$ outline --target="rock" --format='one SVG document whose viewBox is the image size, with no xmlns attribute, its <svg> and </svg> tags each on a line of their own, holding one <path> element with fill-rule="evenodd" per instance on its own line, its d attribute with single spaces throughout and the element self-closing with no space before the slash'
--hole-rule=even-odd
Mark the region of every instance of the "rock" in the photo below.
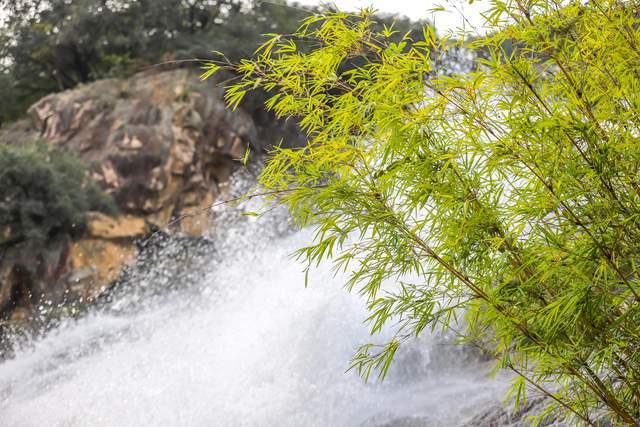
<svg viewBox="0 0 640 427">
<path fill-rule="evenodd" d="M 76 151 L 92 168 L 92 176 L 107 192 L 111 193 L 123 211 L 138 216 L 151 216 L 170 207 L 176 215 L 182 206 L 181 195 L 192 182 L 196 181 L 210 193 L 215 193 L 215 187 L 228 177 L 230 169 L 238 164 L 233 160 L 241 157 L 247 145 L 260 146 L 259 138 L 272 136 L 260 135 L 252 118 L 243 110 L 230 111 L 225 108 L 222 88 L 213 80 L 202 82 L 196 73 L 183 69 L 158 73 L 142 73 L 125 80 L 103 80 L 71 90 L 50 95 L 40 100 L 29 109 L 32 130 L 39 131 L 48 142 Z"/>
<path fill-rule="evenodd" d="M 194 204 L 183 208 L 182 213 L 183 217 L 180 222 L 181 222 L 180 229 L 182 233 L 188 236 L 195 237 L 202 236 L 204 232 L 212 228 L 212 219 L 211 206 L 215 200 L 212 194 L 208 193 L 201 196 L 194 192 L 194 197 L 197 196 Z"/>
<path fill-rule="evenodd" d="M 115 218 L 96 212 L 89 213 L 88 224 L 88 234 L 92 237 L 106 239 L 132 239 L 146 235 L 149 231 L 146 221 L 142 218 L 131 215 L 126 215 Z"/>
<path fill-rule="evenodd" d="M 17 307 L 13 312 L 10 317 L 10 321 L 15 322 L 22 322 L 29 318 L 30 313 L 29 310 L 23 307 Z"/>
<path fill-rule="evenodd" d="M 132 239 L 120 238 L 124 231 L 131 231 L 133 237 L 141 234 L 141 228 L 132 226 L 128 229 L 101 229 L 102 237 L 87 237 L 75 240 L 66 235 L 56 236 L 44 245 L 28 241 L 4 249 L 0 255 L 0 318 L 28 317 L 28 313 L 34 312 L 39 305 L 56 305 L 64 302 L 80 300 L 90 301 L 97 297 L 107 285 L 118 278 L 125 266 L 134 260 L 138 250 Z M 140 219 L 135 219 L 134 224 L 138 223 Z"/>
<path fill-rule="evenodd" d="M 9 317 L 14 310 L 20 307 L 29 310 L 45 302 L 58 303 L 64 301 L 67 289 L 65 285 L 64 275 L 68 271 L 66 262 L 69 253 L 70 239 L 68 235 L 57 235 L 44 243 L 32 241 L 25 241 L 0 249 L 0 317 Z"/>
<path fill-rule="evenodd" d="M 547 398 L 540 396 L 532 396 L 526 402 L 522 404 L 518 410 L 514 412 L 511 407 L 506 407 L 500 404 L 490 406 L 477 414 L 464 424 L 463 427 L 523 427 L 531 425 L 531 420 L 528 418 L 544 413 L 544 409 L 548 404 Z M 551 415 L 550 415 L 538 421 L 537 425 L 544 426 L 548 426 L 552 425 L 560 427 L 566 426 L 567 424 Z"/>
<path fill-rule="evenodd" d="M 75 298 L 92 299 L 120 275 L 125 265 L 133 260 L 138 252 L 134 241 L 149 233 L 150 228 L 164 228 L 173 218 L 186 217 L 169 228 L 171 232 L 197 237 L 211 227 L 211 216 L 207 207 L 212 204 L 235 169 L 248 146 L 255 151 L 263 151 L 284 138 L 284 146 L 298 145 L 303 141 L 295 125 L 276 121 L 262 110 L 247 112 L 240 108 L 233 111 L 226 109 L 223 97 L 225 89 L 214 79 L 201 81 L 196 70 L 179 69 L 163 72 L 144 72 L 125 79 L 107 79 L 79 86 L 75 89 L 49 95 L 36 102 L 28 111 L 28 118 L 0 130 L 0 143 L 18 144 L 39 139 L 74 152 L 89 166 L 91 178 L 112 195 L 123 215 L 116 218 L 90 213 L 86 234 L 82 236 L 57 236 L 47 243 L 24 242 L 0 249 L 0 317 L 8 318 L 14 313 L 21 318 L 43 300 L 55 303 Z M 0 243 L 8 231 L 0 229 Z"/>
<path fill-rule="evenodd" d="M 109 284 L 120 276 L 125 266 L 133 261 L 138 251 L 136 246 L 132 243 L 121 243 L 92 238 L 85 238 L 71 243 L 69 257 L 67 283 L 71 298 L 90 301 L 98 297 Z"/>
<path fill-rule="evenodd" d="M 384 421 L 377 421 L 374 419 L 368 420 L 361 424 L 360 427 L 429 427 L 433 425 L 433 421 L 425 417 L 413 416 L 407 416 L 405 417 L 399 417 Z"/>
<path fill-rule="evenodd" d="M 15 304 L 13 304 L 13 290 L 15 286 L 14 281 L 13 274 L 14 276 L 13 268 L 8 265 L 10 263 L 2 263 L 7 265 L 1 266 L 3 267 L 0 271 L 0 314 L 6 313 L 11 307 L 15 308 Z"/>
</svg>

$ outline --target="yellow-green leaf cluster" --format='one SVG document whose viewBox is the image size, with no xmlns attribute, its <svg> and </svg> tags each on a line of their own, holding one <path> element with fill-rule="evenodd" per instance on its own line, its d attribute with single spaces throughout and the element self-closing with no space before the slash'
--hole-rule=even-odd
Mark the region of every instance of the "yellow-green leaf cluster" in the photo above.
<svg viewBox="0 0 640 427">
<path fill-rule="evenodd" d="M 636 2 L 607 0 L 495 1 L 486 16 L 494 32 L 462 46 L 478 54 L 473 72 L 461 76 L 445 72 L 439 66 L 452 44 L 426 28 L 420 41 L 406 35 L 398 40 L 389 26 L 377 29 L 371 10 L 358 14 L 330 13 L 308 17 L 294 35 L 271 35 L 254 57 L 239 64 L 240 81 L 227 88 L 227 99 L 233 108 L 246 92 L 260 87 L 272 94 L 266 105 L 280 117 L 296 119 L 308 136 L 308 145 L 299 149 L 275 149 L 259 180 L 279 203 L 287 205 L 296 223 L 316 229 L 314 242 L 298 254 L 310 264 L 330 259 L 350 276 L 347 286 L 367 298 L 373 333 L 392 321 L 398 326 L 396 338 L 385 346 L 364 346 L 354 358 L 353 366 L 366 377 L 376 370 L 383 378 L 399 345 L 429 327 L 456 331 L 463 341 L 481 347 L 498 361 L 498 366 L 517 373 L 512 395 L 517 405 L 526 401 L 526 391 L 545 395 L 551 406 L 544 412 L 583 425 L 640 424 L 640 141 L 640 21 Z"/>
</svg>

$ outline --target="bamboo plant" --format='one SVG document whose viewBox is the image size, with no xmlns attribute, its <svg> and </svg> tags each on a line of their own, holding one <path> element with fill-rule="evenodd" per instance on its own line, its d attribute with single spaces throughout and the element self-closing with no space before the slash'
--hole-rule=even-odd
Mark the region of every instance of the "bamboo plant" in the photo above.
<svg viewBox="0 0 640 427">
<path fill-rule="evenodd" d="M 260 87 L 272 94 L 265 105 L 280 117 L 296 119 L 309 138 L 306 147 L 273 150 L 258 181 L 277 203 L 287 205 L 296 224 L 316 230 L 314 241 L 298 253 L 310 266 L 327 259 L 348 275 L 347 288 L 366 297 L 372 333 L 389 324 L 396 328 L 395 338 L 386 344 L 362 346 L 351 363 L 365 378 L 375 373 L 383 379 L 399 346 L 428 329 L 455 330 L 462 341 L 477 345 L 496 358 L 498 367 L 515 372 L 510 395 L 517 408 L 533 393 L 546 396 L 549 406 L 533 423 L 552 416 L 582 425 L 640 425 L 640 142 L 640 5 L 637 1 L 597 0 L 581 1 L 495 0 L 486 16 L 489 34 L 471 39 L 439 38 L 428 25 L 420 38 L 398 35 L 390 27 L 377 27 L 371 9 L 352 14 L 333 12 L 308 16 L 294 35 L 272 34 L 251 58 L 234 65 L 207 64 L 205 78 L 221 68 L 232 68 L 241 77 L 226 88 L 228 105 L 235 109 L 247 93 Z M 444 72 L 437 64 L 453 48 L 478 52 L 472 72 L 458 75 Z"/>
</svg>

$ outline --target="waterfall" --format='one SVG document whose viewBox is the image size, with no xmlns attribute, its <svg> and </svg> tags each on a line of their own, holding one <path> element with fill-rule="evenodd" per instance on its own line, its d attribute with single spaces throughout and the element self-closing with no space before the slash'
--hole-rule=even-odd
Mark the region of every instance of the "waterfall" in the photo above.
<svg viewBox="0 0 640 427">
<path fill-rule="evenodd" d="M 344 277 L 335 276 L 328 265 L 312 270 L 308 288 L 304 286 L 303 267 L 289 256 L 294 250 L 310 242 L 311 231 L 290 231 L 286 224 L 286 215 L 277 210 L 262 218 L 238 217 L 236 209 L 226 208 L 216 214 L 219 229 L 212 234 L 211 245 L 189 250 L 184 240 L 171 240 L 151 255 L 147 266 L 129 274 L 125 284 L 111 294 L 109 300 L 77 319 L 69 319 L 18 350 L 15 357 L 0 364 L 0 426 L 446 426 L 459 425 L 486 406 L 499 404 L 505 385 L 504 379 L 487 378 L 487 365 L 442 337 L 425 335 L 402 347 L 385 382 L 365 382 L 347 367 L 356 347 L 370 342 L 383 343 L 392 331 L 369 336 L 363 299 L 343 289 Z"/>
</svg>

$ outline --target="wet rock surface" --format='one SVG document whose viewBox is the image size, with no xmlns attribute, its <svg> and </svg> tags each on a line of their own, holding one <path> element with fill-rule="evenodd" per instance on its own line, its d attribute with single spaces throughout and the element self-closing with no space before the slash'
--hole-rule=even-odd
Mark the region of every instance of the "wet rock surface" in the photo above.
<svg viewBox="0 0 640 427">
<path fill-rule="evenodd" d="M 515 412 L 511 408 L 500 405 L 491 406 L 471 418 L 463 427 L 524 427 L 532 425 L 531 417 L 536 417 L 543 413 L 549 402 L 543 397 L 533 397 L 523 404 Z M 565 426 L 568 425 L 558 420 L 552 416 L 549 416 L 540 420 L 534 425 L 547 426 Z"/>
</svg>

